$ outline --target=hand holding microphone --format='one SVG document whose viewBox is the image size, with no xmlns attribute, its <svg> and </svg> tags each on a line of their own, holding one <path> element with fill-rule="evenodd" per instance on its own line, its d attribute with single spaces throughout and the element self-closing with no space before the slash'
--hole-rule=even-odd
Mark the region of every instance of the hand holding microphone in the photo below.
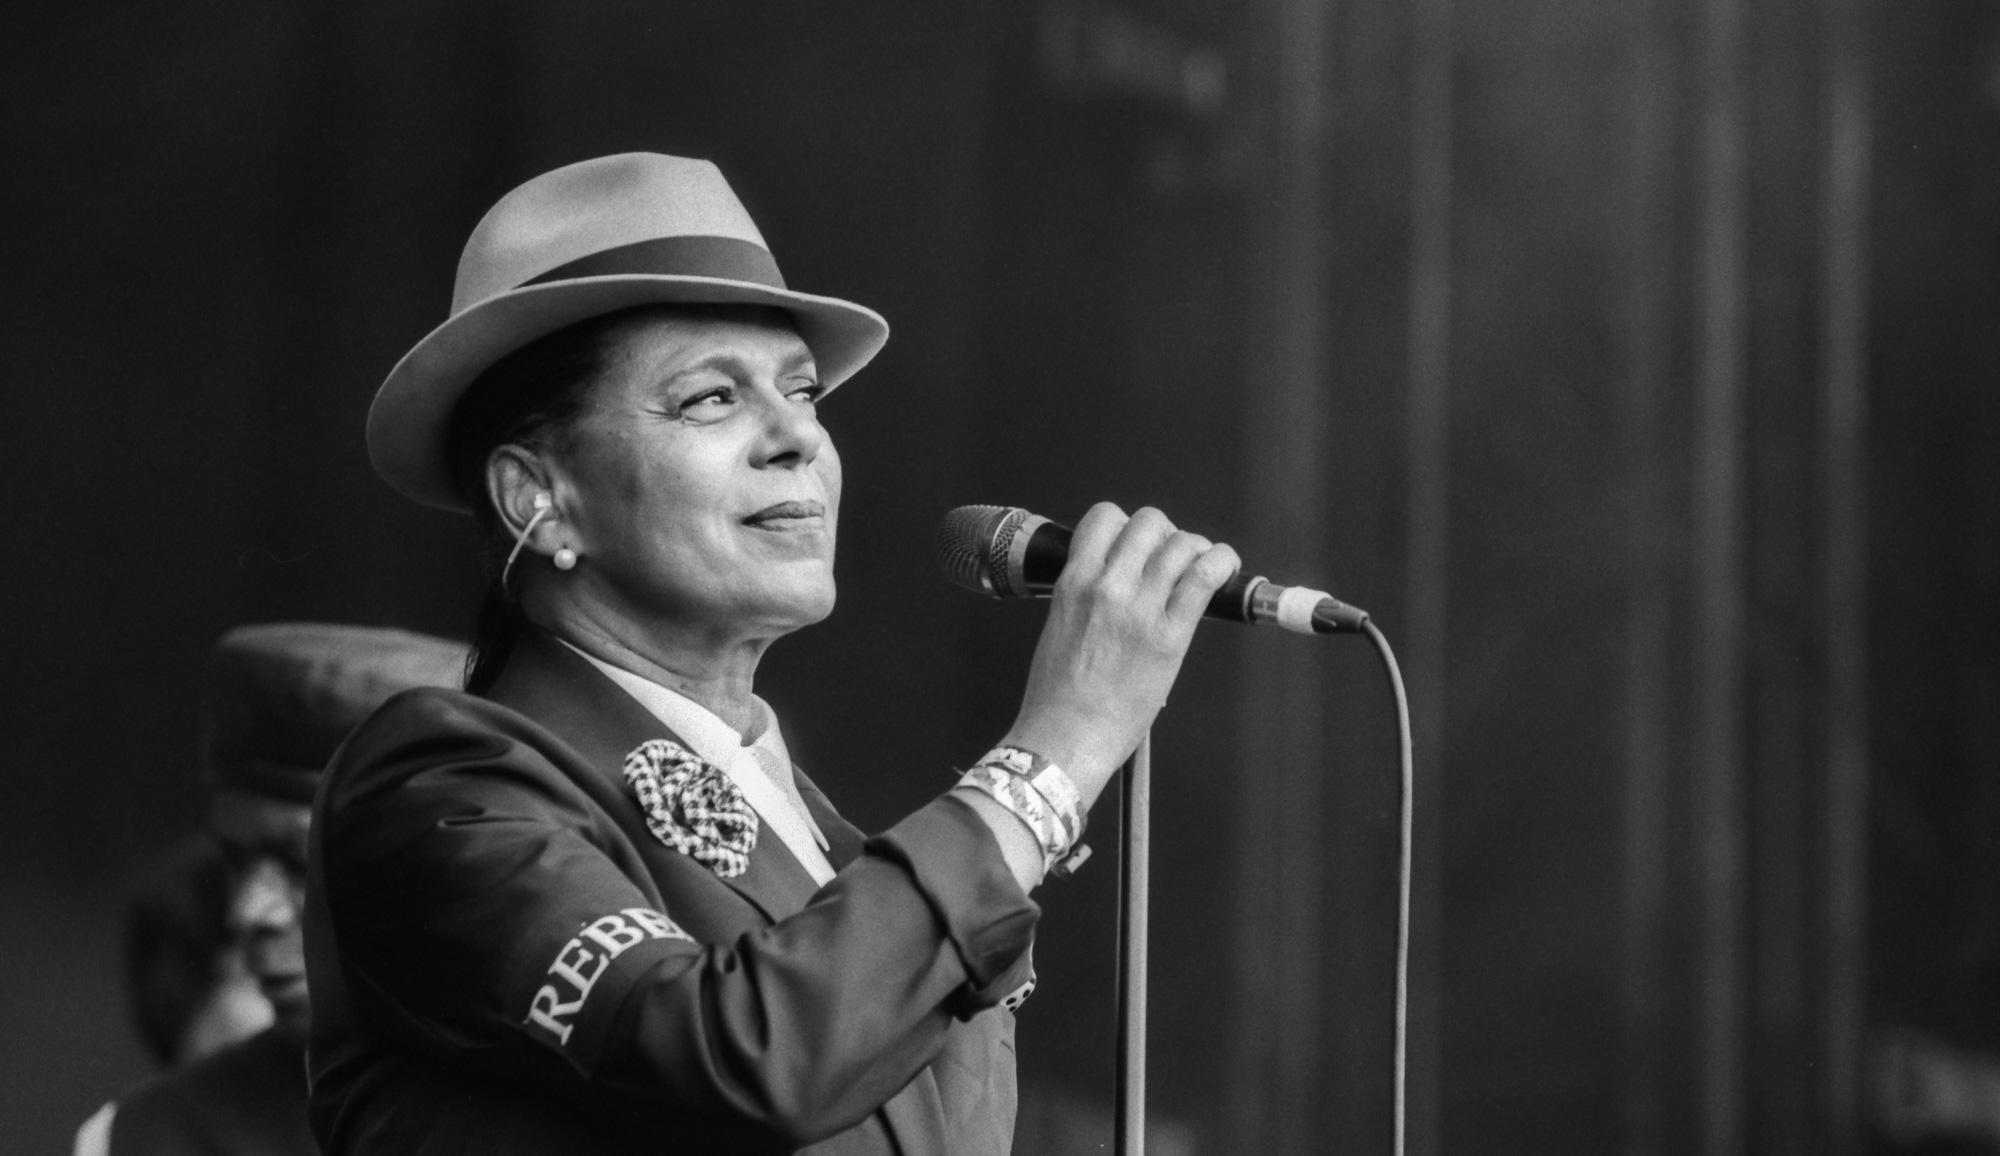
<svg viewBox="0 0 2000 1156">
<path fill-rule="evenodd" d="M 1201 615 L 1215 593 L 1241 566 L 1232 548 L 1175 528 L 1163 513 L 1147 507 L 1129 517 L 1113 503 L 1099 503 L 1078 523 L 1059 577 L 1053 582 L 1051 608 L 1032 662 L 1020 712 L 1004 743 L 1034 751 L 1061 765 L 1076 783 L 1087 810 L 1145 733 L 1167 697 Z"/>
<path fill-rule="evenodd" d="M 1068 558 L 1074 531 L 1023 509 L 969 504 L 952 510 L 940 526 L 937 539 L 941 565 L 952 582 L 968 590 L 1002 599 L 1047 596 L 1051 591 Z M 1270 624 L 1301 633 L 1360 632 L 1368 613 L 1339 601 L 1325 592 L 1301 586 L 1283 586 L 1239 572 L 1216 591 L 1204 613 L 1211 617 L 1252 624 Z"/>
</svg>

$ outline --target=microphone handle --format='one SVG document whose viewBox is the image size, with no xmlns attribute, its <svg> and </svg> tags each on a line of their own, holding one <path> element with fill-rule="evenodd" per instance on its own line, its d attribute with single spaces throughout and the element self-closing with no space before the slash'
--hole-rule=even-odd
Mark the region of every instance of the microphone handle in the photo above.
<svg viewBox="0 0 2000 1156">
<path fill-rule="evenodd" d="M 1301 633 L 1359 632 L 1369 615 L 1322 592 L 1300 587 L 1284 587 L 1240 571 L 1217 589 L 1203 615 L 1207 617 L 1243 623 L 1268 623 Z M 1008 544 L 1007 569 L 1015 589 L 1034 597 L 1048 597 L 1067 560 L 1073 532 L 1070 527 L 1030 514 Z"/>
</svg>

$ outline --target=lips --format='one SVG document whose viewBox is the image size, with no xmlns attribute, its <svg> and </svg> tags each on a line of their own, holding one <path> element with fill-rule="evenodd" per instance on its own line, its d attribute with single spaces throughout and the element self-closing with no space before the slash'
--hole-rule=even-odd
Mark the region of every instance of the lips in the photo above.
<svg viewBox="0 0 2000 1156">
<path fill-rule="evenodd" d="M 742 519 L 743 524 L 754 528 L 779 531 L 795 529 L 816 528 L 824 524 L 825 505 L 817 501 L 787 501 L 768 506 Z"/>
</svg>

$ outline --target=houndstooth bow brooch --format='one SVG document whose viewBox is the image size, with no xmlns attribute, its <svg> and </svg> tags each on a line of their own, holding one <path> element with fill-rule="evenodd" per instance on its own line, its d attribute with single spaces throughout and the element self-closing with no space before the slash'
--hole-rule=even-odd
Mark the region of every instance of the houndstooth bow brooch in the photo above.
<svg viewBox="0 0 2000 1156">
<path fill-rule="evenodd" d="M 706 761 L 674 741 L 653 738 L 627 754 L 622 773 L 635 790 L 649 829 L 663 844 L 706 865 L 720 878 L 733 878 L 748 869 L 749 855 L 756 843 L 759 819 L 734 781 L 717 766 Z"/>
</svg>

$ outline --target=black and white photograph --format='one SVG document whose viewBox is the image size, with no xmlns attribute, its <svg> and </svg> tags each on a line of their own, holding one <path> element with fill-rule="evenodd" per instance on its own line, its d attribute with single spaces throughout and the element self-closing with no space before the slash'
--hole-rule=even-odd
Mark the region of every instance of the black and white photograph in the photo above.
<svg viewBox="0 0 2000 1156">
<path fill-rule="evenodd" d="M 2000 1156 L 2000 3 L 1995 0 L 792 0 L 18 0 L 0 14 L 0 488 L 8 507 L 0 655 L 0 1154 L 77 1156 Z"/>
</svg>

